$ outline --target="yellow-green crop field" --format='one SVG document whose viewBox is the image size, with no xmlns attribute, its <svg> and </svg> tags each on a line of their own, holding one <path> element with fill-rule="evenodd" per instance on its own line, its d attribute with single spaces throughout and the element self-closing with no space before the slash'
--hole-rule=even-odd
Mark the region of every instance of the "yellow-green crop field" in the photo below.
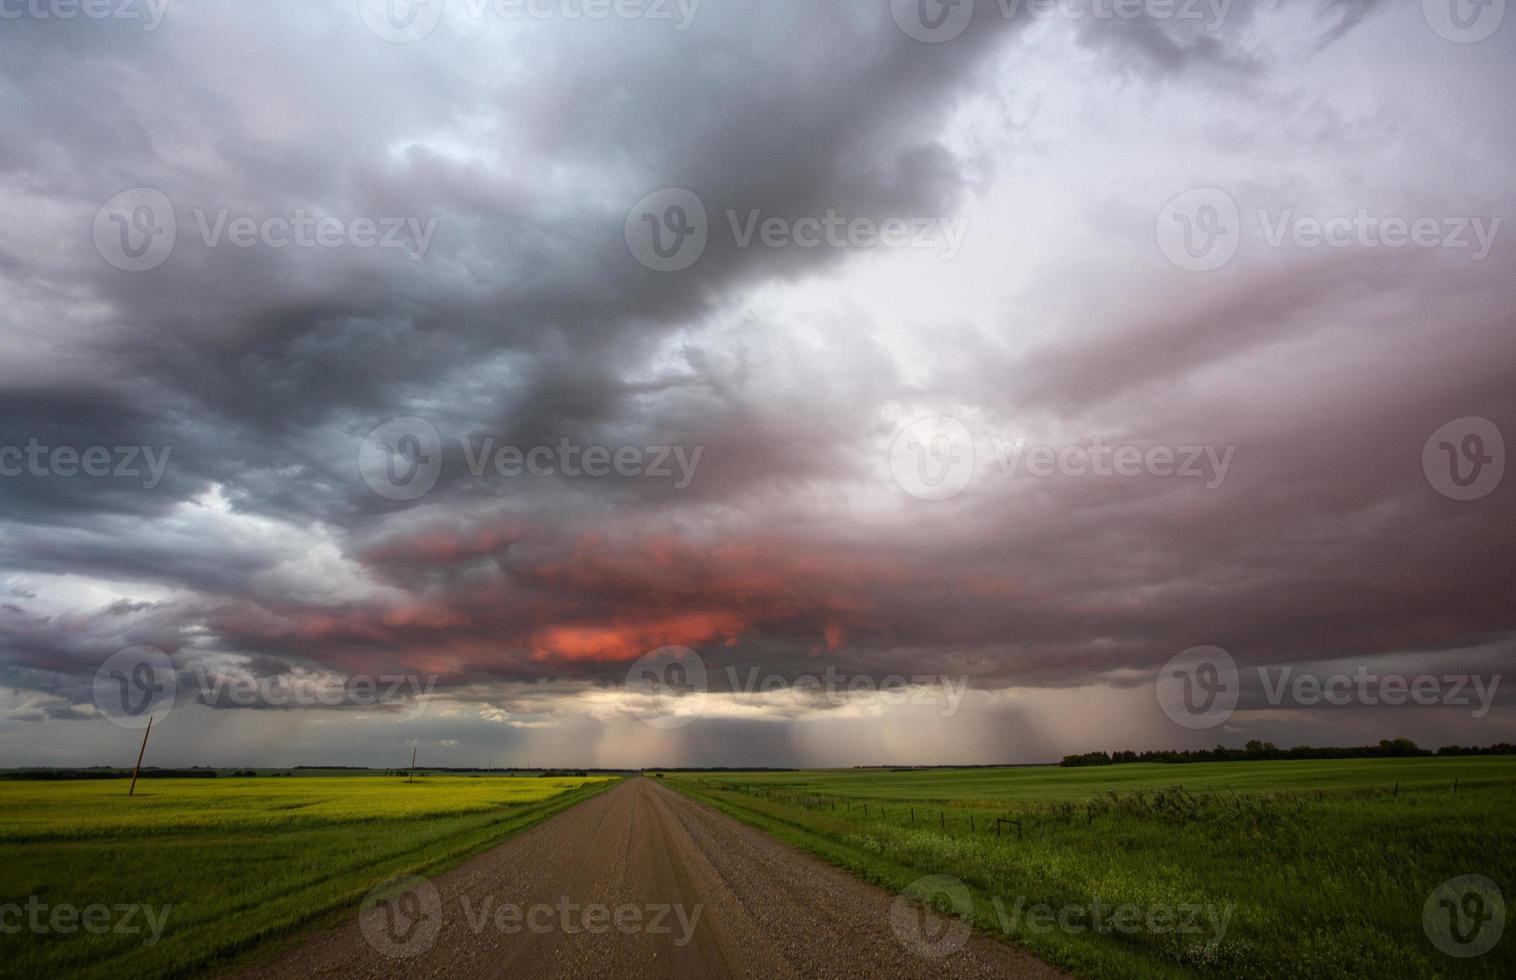
<svg viewBox="0 0 1516 980">
<path fill-rule="evenodd" d="M 0 906 L 21 906 L 0 923 L 0 977 L 181 975 L 211 970 L 257 944 L 291 935 L 301 928 L 352 909 L 372 886 L 395 875 L 440 870 L 610 786 L 614 777 L 426 776 L 412 782 L 392 775 L 321 776 L 143 780 L 129 799 L 125 780 L 0 782 Z M 106 906 L 111 929 L 90 931 L 81 921 L 50 918 L 58 907 L 81 909 Z M 124 906 L 133 906 L 130 932 L 119 931 Z M 28 914 L 44 924 L 32 929 Z"/>
</svg>

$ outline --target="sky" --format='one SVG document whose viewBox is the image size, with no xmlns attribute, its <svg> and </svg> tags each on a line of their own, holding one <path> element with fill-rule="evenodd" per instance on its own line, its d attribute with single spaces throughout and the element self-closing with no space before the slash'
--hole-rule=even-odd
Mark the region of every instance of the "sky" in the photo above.
<svg viewBox="0 0 1516 980">
<path fill-rule="evenodd" d="M 148 716 L 156 720 L 147 761 L 161 765 L 404 765 L 613 767 L 1044 762 L 1090 750 L 1366 743 L 1406 735 L 1428 746 L 1516 741 L 1516 709 L 1501 676 L 1516 664 L 1516 477 L 1505 476 L 1505 442 L 1516 437 L 1515 28 L 1501 1 L 921 0 L 820 4 L 806 0 L 368 0 L 259 2 L 0 0 L 0 765 L 130 765 Z"/>
</svg>

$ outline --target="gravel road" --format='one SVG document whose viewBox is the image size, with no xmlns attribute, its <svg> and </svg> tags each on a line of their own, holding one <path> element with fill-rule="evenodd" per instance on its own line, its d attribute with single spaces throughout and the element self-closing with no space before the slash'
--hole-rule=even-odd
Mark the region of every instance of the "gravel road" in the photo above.
<svg viewBox="0 0 1516 980">
<path fill-rule="evenodd" d="M 886 892 L 644 778 L 633 778 L 430 880 L 415 879 L 393 893 L 370 897 L 360 913 L 338 927 L 312 935 L 278 957 L 240 975 L 249 978 L 487 977 L 580 978 L 1054 977 L 1064 975 L 1012 945 L 980 936 L 967 937 L 963 923 L 922 911 Z M 918 935 L 954 950 L 941 958 L 916 953 L 907 941 Z"/>
</svg>

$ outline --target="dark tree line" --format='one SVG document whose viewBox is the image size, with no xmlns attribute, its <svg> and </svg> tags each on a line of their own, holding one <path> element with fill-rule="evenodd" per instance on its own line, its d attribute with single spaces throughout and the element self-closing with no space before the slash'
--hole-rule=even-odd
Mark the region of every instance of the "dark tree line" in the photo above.
<svg viewBox="0 0 1516 980">
<path fill-rule="evenodd" d="M 1282 749 L 1271 742 L 1251 740 L 1242 749 L 1228 748 L 1219 745 L 1212 749 L 1178 750 L 1094 752 L 1065 756 L 1060 764 L 1064 767 L 1074 767 L 1136 763 L 1173 763 L 1312 759 L 1393 758 L 1444 756 L 1507 755 L 1516 753 L 1516 747 L 1506 742 L 1484 747 L 1445 746 L 1435 751 L 1421 748 L 1411 739 L 1398 738 L 1381 741 L 1375 746 L 1343 747 L 1326 747 L 1304 746 Z"/>
</svg>

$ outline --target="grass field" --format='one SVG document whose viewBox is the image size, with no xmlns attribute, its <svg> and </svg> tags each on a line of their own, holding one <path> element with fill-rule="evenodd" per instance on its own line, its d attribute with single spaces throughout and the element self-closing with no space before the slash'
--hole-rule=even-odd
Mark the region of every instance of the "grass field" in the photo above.
<svg viewBox="0 0 1516 980">
<path fill-rule="evenodd" d="M 664 783 L 895 891 L 926 875 L 946 875 L 965 883 L 976 925 L 993 935 L 1005 935 L 1080 976 L 1375 977 L 1516 976 L 1516 943 L 1510 934 L 1483 956 L 1455 959 L 1434 947 L 1423 926 L 1423 908 L 1436 886 L 1457 875 L 1479 874 L 1493 880 L 1508 897 L 1516 893 L 1516 758 L 1417 758 L 1124 765 L 1084 768 L 667 774 Z M 1035 905 L 1063 913 L 1063 924 L 1036 916 Z M 1136 910 L 1112 924 L 1111 912 L 1123 906 Z M 1090 929 L 1098 910 L 1104 930 Z"/>
<path fill-rule="evenodd" d="M 0 903 L 26 904 L 32 895 L 49 908 L 108 906 L 112 929 L 100 935 L 64 918 L 63 928 L 0 934 L 0 977 L 170 976 L 204 971 L 261 942 L 288 936 L 301 927 L 354 908 L 371 886 L 392 876 L 444 868 L 609 786 L 609 777 L 428 776 L 412 782 L 391 775 L 143 780 L 129 799 L 125 781 L 0 782 Z M 163 918 L 160 939 L 147 945 L 151 916 L 114 911 L 118 905 L 145 905 Z M 113 930 L 128 913 L 138 933 L 118 934 Z"/>
</svg>

